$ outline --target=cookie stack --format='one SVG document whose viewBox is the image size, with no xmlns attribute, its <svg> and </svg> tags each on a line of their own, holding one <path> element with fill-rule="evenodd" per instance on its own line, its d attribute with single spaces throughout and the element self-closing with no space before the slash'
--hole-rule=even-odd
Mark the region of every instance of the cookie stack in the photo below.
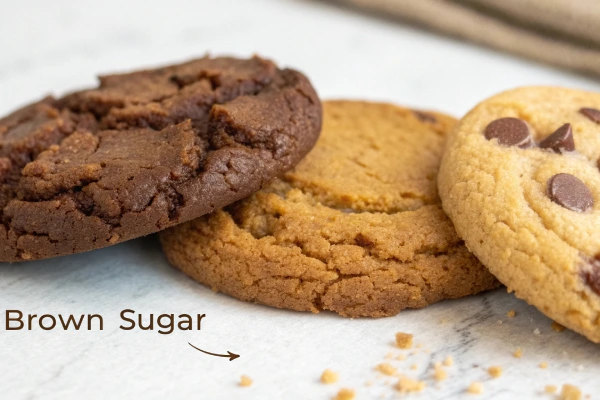
<svg viewBox="0 0 600 400">
<path fill-rule="evenodd" d="M 160 231 L 161 243 L 170 263 L 199 282 L 240 299 L 299 311 L 329 310 L 348 317 L 378 317 L 394 315 L 405 308 L 420 308 L 442 299 L 457 298 L 497 287 L 502 283 L 555 320 L 600 343 L 600 239 L 593 235 L 600 225 L 595 199 L 600 198 L 600 95 L 558 88 L 524 88 L 503 93 L 481 103 L 460 121 L 439 113 L 413 110 L 387 104 L 356 101 L 320 101 L 307 78 L 295 70 L 278 68 L 273 62 L 257 57 L 248 60 L 206 57 L 179 65 L 101 77 L 99 87 L 37 102 L 0 120 L 0 260 L 9 262 L 47 258 L 96 249 Z"/>
</svg>

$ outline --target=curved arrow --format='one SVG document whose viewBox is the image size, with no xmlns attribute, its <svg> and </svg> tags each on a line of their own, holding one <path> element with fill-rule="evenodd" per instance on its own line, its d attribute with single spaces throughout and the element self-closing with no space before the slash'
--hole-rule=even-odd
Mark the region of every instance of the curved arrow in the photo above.
<svg viewBox="0 0 600 400">
<path fill-rule="evenodd" d="M 238 355 L 229 351 L 226 352 L 229 354 L 218 354 L 205 351 L 195 346 L 188 342 L 189 345 L 195 349 L 206 354 L 219 357 L 228 357 L 230 362 L 231 361 L 240 357 L 240 355 Z"/>
</svg>

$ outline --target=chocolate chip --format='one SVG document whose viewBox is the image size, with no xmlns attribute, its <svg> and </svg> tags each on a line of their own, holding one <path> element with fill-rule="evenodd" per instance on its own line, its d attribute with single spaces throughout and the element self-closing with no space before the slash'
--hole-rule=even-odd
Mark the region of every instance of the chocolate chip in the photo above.
<svg viewBox="0 0 600 400">
<path fill-rule="evenodd" d="M 434 116 L 426 112 L 415 110 L 413 110 L 413 112 L 417 118 L 423 122 L 432 123 L 436 123 L 438 119 Z"/>
<path fill-rule="evenodd" d="M 556 174 L 548 181 L 547 188 L 547 194 L 552 201 L 572 211 L 583 212 L 587 211 L 593 206 L 594 202 L 593 195 L 587 186 L 579 179 L 572 175 L 564 173 Z"/>
<path fill-rule="evenodd" d="M 526 148 L 531 147 L 532 141 L 529 127 L 526 122 L 520 119 L 508 117 L 506 118 L 501 118 L 493 121 L 485 128 L 484 135 L 487 140 L 498 139 L 498 144 L 505 146 L 517 146 L 521 148 Z"/>
<path fill-rule="evenodd" d="M 595 257 L 588 259 L 586 263 L 586 267 L 581 271 L 581 276 L 587 286 L 598 295 L 600 295 L 600 255 L 596 255 Z"/>
<path fill-rule="evenodd" d="M 593 108 L 582 108 L 578 111 L 582 114 L 594 122 L 600 124 L 600 110 Z"/>
<path fill-rule="evenodd" d="M 573 137 L 572 129 L 571 125 L 567 123 L 558 128 L 558 129 L 546 138 L 539 144 L 541 148 L 551 149 L 557 153 L 561 153 L 575 150 L 575 145 Z"/>
</svg>

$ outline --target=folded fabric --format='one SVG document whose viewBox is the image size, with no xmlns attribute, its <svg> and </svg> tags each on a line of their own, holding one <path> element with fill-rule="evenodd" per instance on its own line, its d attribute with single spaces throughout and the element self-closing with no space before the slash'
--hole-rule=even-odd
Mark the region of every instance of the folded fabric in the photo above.
<svg viewBox="0 0 600 400">
<path fill-rule="evenodd" d="M 594 28 L 600 24 L 600 1 L 594 0 L 404 0 L 338 0 L 342 3 L 377 12 L 430 28 L 430 29 L 552 65 L 575 70 L 600 76 L 600 29 Z"/>
</svg>

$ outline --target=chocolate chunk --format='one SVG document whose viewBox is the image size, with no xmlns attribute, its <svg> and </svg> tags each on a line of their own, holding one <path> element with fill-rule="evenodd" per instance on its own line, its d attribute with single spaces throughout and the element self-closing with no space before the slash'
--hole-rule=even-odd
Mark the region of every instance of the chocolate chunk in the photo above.
<svg viewBox="0 0 600 400">
<path fill-rule="evenodd" d="M 429 113 L 421 111 L 415 110 L 413 110 L 413 112 L 417 118 L 423 122 L 430 123 L 436 123 L 437 121 L 436 117 L 433 115 Z"/>
<path fill-rule="evenodd" d="M 573 137 L 572 128 L 570 124 L 566 123 L 560 127 L 540 143 L 540 148 L 551 149 L 555 152 L 560 153 L 575 150 L 575 145 Z"/>
<path fill-rule="evenodd" d="M 529 127 L 525 121 L 517 118 L 508 117 L 506 118 L 502 118 L 492 121 L 485 129 L 484 134 L 487 140 L 498 139 L 498 144 L 505 146 L 516 146 L 522 148 L 527 148 L 532 146 L 532 141 Z"/>
<path fill-rule="evenodd" d="M 579 112 L 588 118 L 592 121 L 598 124 L 600 124 L 600 110 L 593 108 L 581 108 Z"/>
<path fill-rule="evenodd" d="M 581 271 L 581 275 L 586 285 L 590 287 L 590 289 L 598 295 L 600 295 L 600 254 L 592 258 L 588 259 L 586 263 L 586 267 Z"/>
<path fill-rule="evenodd" d="M 572 175 L 564 173 L 556 174 L 548 181 L 547 190 L 547 194 L 552 201 L 570 210 L 580 212 L 585 212 L 592 208 L 594 201 L 592 193 L 584 183 L 576 177 Z"/>
</svg>

